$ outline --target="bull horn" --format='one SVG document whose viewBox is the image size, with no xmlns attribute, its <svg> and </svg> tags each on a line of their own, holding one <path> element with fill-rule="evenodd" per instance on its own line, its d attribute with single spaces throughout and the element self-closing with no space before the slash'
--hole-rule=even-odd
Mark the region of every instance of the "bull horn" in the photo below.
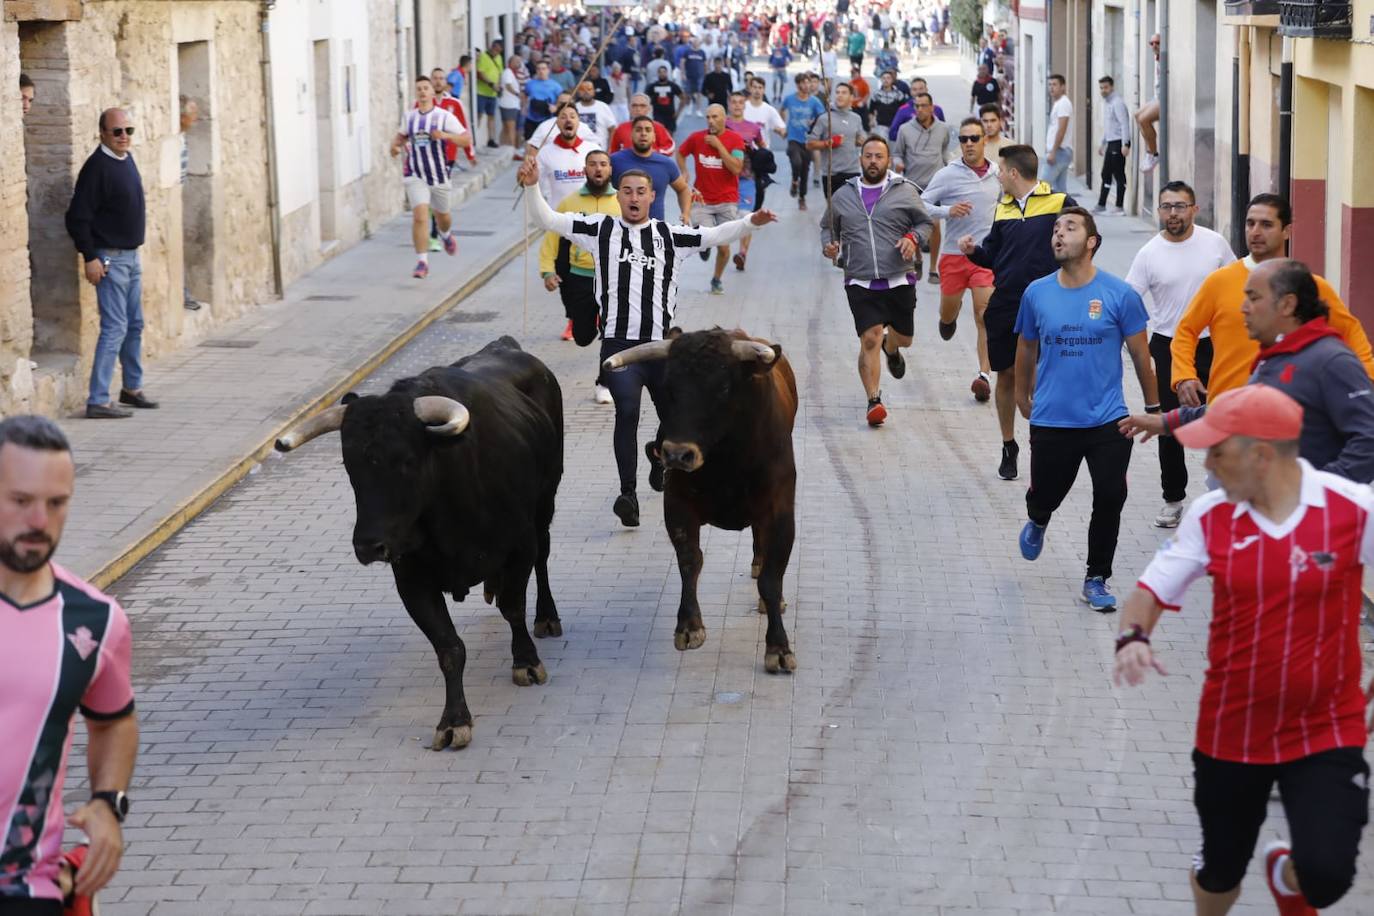
<svg viewBox="0 0 1374 916">
<path fill-rule="evenodd" d="M 438 436 L 455 436 L 461 434 L 469 425 L 470 417 L 469 410 L 456 400 L 440 396 L 422 396 L 414 399 L 414 410 L 418 419 L 425 423 L 427 433 Z"/>
<path fill-rule="evenodd" d="M 341 427 L 347 405 L 335 405 L 301 422 L 278 437 L 275 443 L 276 451 L 288 452 L 323 434 L 338 431 Z"/>
<path fill-rule="evenodd" d="M 612 355 L 603 362 L 603 367 L 608 370 L 615 370 L 633 363 L 644 361 L 666 359 L 673 340 L 658 340 L 644 343 Z"/>
<path fill-rule="evenodd" d="M 732 343 L 732 351 L 736 357 L 744 361 L 760 361 L 766 365 L 772 363 L 776 357 L 776 352 L 772 346 L 754 340 L 737 340 Z"/>
</svg>

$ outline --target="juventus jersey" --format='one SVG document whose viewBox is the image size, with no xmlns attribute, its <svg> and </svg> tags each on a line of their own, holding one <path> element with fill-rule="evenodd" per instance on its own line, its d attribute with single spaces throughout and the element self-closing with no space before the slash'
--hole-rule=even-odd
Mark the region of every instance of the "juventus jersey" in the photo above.
<svg viewBox="0 0 1374 916">
<path fill-rule="evenodd" d="M 595 265 L 595 292 L 600 306 L 601 328 L 603 338 L 637 341 L 662 339 L 672 324 L 676 306 L 681 253 L 730 244 L 751 231 L 754 225 L 746 217 L 715 227 L 694 227 L 674 225 L 652 218 L 635 225 L 626 224 L 620 217 L 603 214 L 555 213 L 541 195 L 536 193 L 531 204 L 535 219 L 545 229 L 557 233 L 591 254 Z"/>
</svg>

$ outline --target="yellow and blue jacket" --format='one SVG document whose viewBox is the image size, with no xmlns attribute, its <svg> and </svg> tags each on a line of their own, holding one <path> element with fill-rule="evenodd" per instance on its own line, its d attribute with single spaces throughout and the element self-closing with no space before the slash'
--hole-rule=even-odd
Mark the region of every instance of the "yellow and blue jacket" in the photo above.
<svg viewBox="0 0 1374 916">
<path fill-rule="evenodd" d="M 586 277 L 594 277 L 595 273 L 593 258 L 590 253 L 572 244 L 553 232 L 547 232 L 541 245 L 539 260 L 539 268 L 541 276 L 556 274 L 563 277 L 570 273 Z M 621 216 L 615 188 L 608 184 L 604 192 L 598 196 L 593 196 L 585 184 L 577 192 L 569 194 L 556 208 L 556 212 L 567 213 L 592 214 L 600 213 Z"/>
<path fill-rule="evenodd" d="M 1027 198 L 1024 209 L 1010 193 L 1004 193 L 999 199 L 989 234 L 968 258 L 976 265 L 990 269 L 994 272 L 995 288 L 989 307 L 1018 308 L 1022 294 L 1030 283 L 1057 270 L 1051 246 L 1055 221 L 1064 208 L 1078 205 L 1075 200 L 1066 193 L 1052 191 L 1048 183 L 1040 180 Z"/>
</svg>

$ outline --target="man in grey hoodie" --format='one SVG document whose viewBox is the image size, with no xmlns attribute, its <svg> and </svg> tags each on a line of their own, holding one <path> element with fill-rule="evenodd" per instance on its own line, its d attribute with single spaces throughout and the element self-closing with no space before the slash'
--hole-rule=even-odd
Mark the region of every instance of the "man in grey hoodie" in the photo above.
<svg viewBox="0 0 1374 916">
<path fill-rule="evenodd" d="M 1262 345 L 1249 384 L 1262 384 L 1280 389 L 1304 408 L 1298 454 L 1316 468 L 1363 484 L 1374 480 L 1374 390 L 1360 360 L 1326 320 L 1330 308 L 1320 299 L 1315 279 L 1304 263 L 1290 259 L 1273 259 L 1259 263 L 1248 276 L 1242 310 L 1249 335 Z M 1206 406 L 1181 408 L 1167 413 L 1126 417 L 1118 425 L 1125 435 L 1170 435 L 1179 427 L 1204 415 Z"/>
<path fill-rule="evenodd" d="M 901 379 L 907 370 L 900 348 L 912 345 L 916 288 L 920 273 L 920 244 L 927 241 L 933 225 L 914 184 L 889 170 L 891 159 L 887 140 L 873 135 L 863 142 L 860 155 L 861 175 L 836 188 L 821 222 L 823 254 L 845 269 L 845 289 L 861 345 L 857 369 L 868 399 L 866 418 L 870 426 L 879 427 L 887 417 L 879 386 L 881 347 L 893 379 Z"/>
</svg>

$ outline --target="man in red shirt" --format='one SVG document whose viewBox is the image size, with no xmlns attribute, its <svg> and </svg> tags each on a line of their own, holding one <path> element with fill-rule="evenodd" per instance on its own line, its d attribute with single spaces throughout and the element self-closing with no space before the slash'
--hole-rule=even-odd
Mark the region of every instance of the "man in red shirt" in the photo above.
<svg viewBox="0 0 1374 916">
<path fill-rule="evenodd" d="M 719 226 L 739 218 L 739 177 L 745 163 L 745 143 L 738 134 L 726 128 L 726 113 L 723 105 L 713 104 L 706 109 L 707 129 L 691 134 L 679 148 L 676 157 L 679 169 L 686 175 L 686 159 L 690 156 L 695 164 L 695 195 L 700 195 L 701 203 L 693 207 L 693 215 L 698 217 L 700 225 L 706 227 Z M 730 258 L 729 244 L 718 247 L 710 291 L 714 295 L 723 295 L 722 275 Z M 703 260 L 709 259 L 709 250 L 702 249 Z"/>
<path fill-rule="evenodd" d="M 1297 455 L 1303 408 L 1280 390 L 1254 383 L 1219 395 L 1202 418 L 1174 433 L 1186 447 L 1208 449 L 1205 466 L 1221 485 L 1191 504 L 1173 539 L 1161 546 L 1127 602 L 1116 644 L 1115 681 L 1119 684 L 1140 685 L 1149 669 L 1166 673 L 1151 652 L 1149 637 L 1164 608 L 1178 610 L 1189 583 L 1207 573 L 1213 576 L 1213 607 L 1193 761 L 1202 843 L 1190 877 L 1198 916 L 1223 916 L 1235 902 L 1277 782 L 1293 843 L 1271 842 L 1265 849 L 1264 873 L 1282 916 L 1311 916 L 1340 899 L 1353 884 L 1360 835 L 1368 817 L 1369 769 L 1362 753 L 1367 738 L 1361 687 L 1360 617 L 1364 566 L 1374 560 L 1374 490 L 1312 467 Z"/>
<path fill-rule="evenodd" d="M 611 136 L 609 152 L 614 153 L 620 150 L 633 147 L 632 136 L 633 121 L 639 117 L 652 117 L 651 102 L 647 95 L 639 93 L 632 96 L 629 102 L 630 119 L 617 125 Z M 661 123 L 654 121 L 655 139 L 652 151 L 669 156 L 674 155 L 675 145 L 672 136 Z"/>
</svg>

